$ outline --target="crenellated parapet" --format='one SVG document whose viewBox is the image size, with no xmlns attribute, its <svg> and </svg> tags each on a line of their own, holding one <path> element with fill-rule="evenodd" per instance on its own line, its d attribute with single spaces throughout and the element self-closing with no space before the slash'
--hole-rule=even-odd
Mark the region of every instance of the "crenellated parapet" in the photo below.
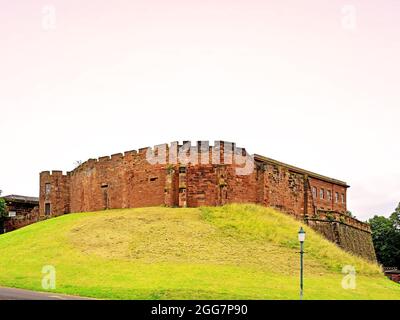
<svg viewBox="0 0 400 320">
<path fill-rule="evenodd" d="M 40 177 L 58 177 L 68 176 L 68 171 L 65 175 L 63 171 L 58 170 L 54 170 L 52 171 L 44 171 L 40 172 Z"/>
<path fill-rule="evenodd" d="M 174 165 L 178 164 L 185 165 L 236 165 L 243 168 L 239 173 L 246 174 L 246 172 L 251 173 L 253 169 L 254 165 L 252 156 L 248 154 L 245 148 L 236 147 L 236 143 L 223 141 L 215 141 L 212 146 L 208 141 L 198 141 L 194 145 L 189 141 L 185 141 L 181 144 L 176 141 L 169 143 L 159 144 L 152 147 L 146 147 L 136 150 L 132 150 L 121 153 L 114 154 L 110 156 L 103 156 L 96 159 L 90 159 L 82 163 L 69 174 L 73 174 L 76 171 L 84 170 L 92 167 L 99 163 L 112 163 L 121 162 L 135 158 L 145 159 L 150 165 Z"/>
</svg>

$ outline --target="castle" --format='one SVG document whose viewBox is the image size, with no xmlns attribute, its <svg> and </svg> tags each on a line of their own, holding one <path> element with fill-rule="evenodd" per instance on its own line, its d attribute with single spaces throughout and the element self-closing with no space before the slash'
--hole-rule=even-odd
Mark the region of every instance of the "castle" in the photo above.
<svg viewBox="0 0 400 320">
<path fill-rule="evenodd" d="M 217 206 L 232 203 L 254 203 L 279 209 L 300 219 L 346 250 L 371 260 L 376 260 L 369 225 L 349 216 L 347 212 L 347 183 L 305 170 L 259 155 L 248 155 L 245 149 L 237 148 L 233 142 L 216 141 L 212 147 L 207 141 L 199 141 L 193 146 L 187 140 L 181 145 L 177 142 L 112 155 L 88 160 L 71 172 L 64 174 L 60 171 L 45 171 L 40 173 L 40 185 L 39 210 L 41 219 L 73 212 L 95 211 L 118 208 L 130 208 L 163 205 L 173 207 Z"/>
</svg>

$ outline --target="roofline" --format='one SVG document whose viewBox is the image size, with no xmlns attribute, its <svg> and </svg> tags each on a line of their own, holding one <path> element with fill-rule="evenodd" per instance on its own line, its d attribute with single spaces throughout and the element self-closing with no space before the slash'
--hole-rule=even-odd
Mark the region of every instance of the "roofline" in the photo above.
<svg viewBox="0 0 400 320">
<path fill-rule="evenodd" d="M 39 198 L 35 197 L 27 197 L 15 195 L 8 195 L 6 196 L 0 197 L 1 198 L 7 201 L 18 203 L 37 204 L 39 204 Z M 22 197 L 20 198 L 15 198 L 17 197 Z"/>
<path fill-rule="evenodd" d="M 316 179 L 342 186 L 348 188 L 350 187 L 346 182 L 328 177 L 303 169 L 282 162 L 263 156 L 256 154 L 254 154 L 254 159 L 260 161 L 276 165 L 283 166 L 294 172 L 303 174 Z"/>
<path fill-rule="evenodd" d="M 400 270 L 395 269 L 397 270 L 384 270 L 384 273 L 387 274 L 400 274 Z"/>
</svg>

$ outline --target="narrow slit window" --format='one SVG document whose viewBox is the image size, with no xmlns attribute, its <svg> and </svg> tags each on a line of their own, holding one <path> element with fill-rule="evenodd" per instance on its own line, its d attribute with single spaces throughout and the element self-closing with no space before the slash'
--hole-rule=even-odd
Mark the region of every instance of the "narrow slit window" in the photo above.
<svg viewBox="0 0 400 320">
<path fill-rule="evenodd" d="M 51 190 L 51 184 L 50 183 L 46 183 L 45 186 L 45 194 L 48 195 L 50 194 Z"/>
</svg>

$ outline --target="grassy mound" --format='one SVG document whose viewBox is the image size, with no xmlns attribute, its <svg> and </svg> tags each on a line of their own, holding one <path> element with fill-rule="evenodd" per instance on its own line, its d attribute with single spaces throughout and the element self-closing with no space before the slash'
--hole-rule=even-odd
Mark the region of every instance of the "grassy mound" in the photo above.
<svg viewBox="0 0 400 320">
<path fill-rule="evenodd" d="M 54 292 L 110 299 L 298 299 L 298 286 L 299 262 L 297 232 L 301 223 L 291 217 L 268 208 L 251 205 L 229 205 L 224 207 L 195 209 L 154 208 L 129 209 L 67 215 L 41 222 L 0 236 L 0 286 L 18 287 L 42 291 L 42 266 L 51 265 L 56 268 L 56 287 Z M 307 233 L 305 263 L 305 299 L 400 299 L 400 285 L 385 279 L 378 266 L 344 252 L 309 228 L 303 226 Z M 356 272 L 356 289 L 346 289 L 342 288 L 342 268 L 347 265 L 355 266 Z"/>
</svg>

